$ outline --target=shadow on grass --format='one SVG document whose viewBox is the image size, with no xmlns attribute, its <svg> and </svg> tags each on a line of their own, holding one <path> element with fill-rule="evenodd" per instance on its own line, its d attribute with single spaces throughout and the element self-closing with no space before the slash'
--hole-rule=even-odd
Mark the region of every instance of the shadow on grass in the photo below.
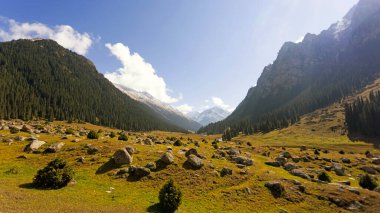
<svg viewBox="0 0 380 213">
<path fill-rule="evenodd" d="M 19 188 L 28 189 L 35 189 L 34 184 L 32 183 L 25 183 L 20 185 L 19 184 Z"/>
<path fill-rule="evenodd" d="M 96 174 L 103 174 L 108 172 L 114 169 L 119 168 L 120 168 L 119 166 L 114 163 L 113 159 L 111 159 L 105 163 L 97 169 Z"/>
<path fill-rule="evenodd" d="M 375 149 L 380 149 L 380 137 L 368 137 L 358 134 L 348 134 L 349 139 L 354 142 L 358 141 L 362 141 L 373 144 Z"/>
<path fill-rule="evenodd" d="M 160 207 L 159 203 L 155 203 L 157 204 L 154 204 L 150 206 L 147 208 L 147 212 L 156 213 L 164 213 L 160 208 Z"/>
</svg>

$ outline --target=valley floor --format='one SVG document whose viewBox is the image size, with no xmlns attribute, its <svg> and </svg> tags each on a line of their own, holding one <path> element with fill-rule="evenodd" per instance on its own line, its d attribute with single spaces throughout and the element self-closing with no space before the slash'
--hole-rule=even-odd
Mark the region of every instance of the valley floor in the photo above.
<svg viewBox="0 0 380 213">
<path fill-rule="evenodd" d="M 231 142 L 219 142 L 217 147 L 213 147 L 212 142 L 220 136 L 160 132 L 130 133 L 128 142 L 106 136 L 110 131 L 118 132 L 118 130 L 87 124 L 56 122 L 45 124 L 41 122 L 31 122 L 30 126 L 50 129 L 48 133 L 34 133 L 20 132 L 12 135 L 9 130 L 0 130 L 0 154 L 0 212 L 158 212 L 158 193 L 162 185 L 171 177 L 183 192 L 183 201 L 178 212 L 346 212 L 350 211 L 365 212 L 378 212 L 380 208 L 380 193 L 363 189 L 358 186 L 359 175 L 365 174 L 362 167 L 369 167 L 378 179 L 380 175 L 379 166 L 372 164 L 372 157 L 380 157 L 380 151 L 371 144 L 360 142 L 352 142 L 346 135 L 320 134 L 309 131 L 298 130 L 294 127 L 261 135 L 235 137 Z M 130 181 L 115 174 L 121 169 L 111 165 L 109 161 L 115 151 L 128 145 L 133 147 L 138 151 L 133 156 L 133 165 L 144 166 L 159 159 L 169 146 L 172 147 L 175 163 L 161 170 L 154 172 L 138 181 Z M 58 157 L 66 159 L 76 172 L 75 181 L 68 186 L 58 190 L 39 190 L 32 187 L 31 182 L 38 169 L 42 168 L 50 161 Z M 47 154 L 22 152 L 29 141 L 15 141 L 16 135 L 28 138 L 34 135 L 39 140 L 47 142 L 42 149 L 56 142 L 65 142 L 64 149 L 57 153 Z M 291 174 L 282 167 L 268 166 L 265 162 L 273 162 L 283 152 L 287 152 L 292 156 L 287 159 L 312 178 L 308 180 Z M 198 152 L 205 157 L 203 167 L 197 170 L 184 166 L 186 150 L 199 145 Z M 338 162 L 345 170 L 345 176 L 339 176 L 333 171 L 327 171 L 333 182 L 329 184 L 316 181 L 317 174 L 333 163 Z M 276 199 L 264 185 L 270 181 L 279 181 L 285 188 L 285 195 Z M 237 149 L 239 155 L 254 160 L 253 166 L 237 165 L 229 155 Z M 79 131 L 87 131 L 91 129 L 102 131 L 100 139 L 91 140 L 84 136 L 79 136 Z M 171 137 L 181 138 L 183 146 L 174 146 L 170 140 Z M 232 169 L 232 175 L 220 176 L 220 171 L 225 167 Z M 143 142 L 149 135 L 156 142 L 152 145 L 147 145 Z M 88 155 L 88 147 L 96 147 L 98 152 Z M 70 127 L 76 132 L 73 136 L 64 133 Z M 342 163 L 342 158 L 350 159 L 351 163 Z M 351 186 L 344 185 L 339 181 L 349 181 Z M 364 154 L 367 150 L 373 155 L 369 157 Z M 320 155 L 315 155 L 315 149 L 320 149 Z M 15 125 L 21 125 L 20 121 L 13 121 Z M 301 151 L 300 146 L 305 146 L 307 150 Z M 83 163 L 77 160 L 84 157 Z M 344 155 L 338 152 L 344 150 Z M 7 125 L 11 122 L 5 121 Z"/>
</svg>

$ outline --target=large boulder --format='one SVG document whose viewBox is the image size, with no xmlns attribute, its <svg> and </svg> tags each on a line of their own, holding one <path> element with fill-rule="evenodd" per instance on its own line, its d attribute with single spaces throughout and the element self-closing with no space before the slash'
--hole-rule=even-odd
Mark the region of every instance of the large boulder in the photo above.
<svg viewBox="0 0 380 213">
<path fill-rule="evenodd" d="M 298 169 L 294 169 L 290 171 L 290 175 L 291 173 L 292 175 L 300 177 L 304 179 L 311 180 L 310 176 L 303 171 L 304 170 Z"/>
<path fill-rule="evenodd" d="M 380 165 L 380 158 L 375 158 L 372 160 L 372 164 L 379 165 Z"/>
<path fill-rule="evenodd" d="M 234 157 L 233 159 L 237 164 L 241 164 L 247 166 L 249 166 L 253 165 L 253 160 L 242 156 L 236 156 L 238 157 Z"/>
<path fill-rule="evenodd" d="M 198 153 L 197 149 L 193 148 L 189 149 L 187 152 L 186 150 L 185 156 L 188 157 L 191 155 L 194 155 L 198 157 L 199 158 L 205 159 L 203 158 L 206 158 L 202 155 Z"/>
<path fill-rule="evenodd" d="M 38 140 L 33 140 L 32 142 L 27 145 L 24 149 L 25 152 L 33 152 L 38 151 L 39 148 L 46 143 L 46 142 Z"/>
<path fill-rule="evenodd" d="M 150 170 L 149 168 L 144 167 L 140 167 L 130 166 L 128 171 L 131 178 L 132 177 L 136 179 L 141 179 L 141 178 L 149 175 L 151 171 Z"/>
<path fill-rule="evenodd" d="M 283 168 L 288 171 L 290 171 L 294 169 L 298 169 L 299 167 L 299 166 L 293 163 L 289 162 L 285 164 L 284 164 Z"/>
<path fill-rule="evenodd" d="M 232 147 L 228 149 L 227 152 L 228 155 L 235 156 L 240 154 L 240 151 L 238 149 L 234 148 L 233 149 Z"/>
<path fill-rule="evenodd" d="M 344 176 L 345 174 L 343 166 L 341 164 L 333 162 L 332 165 L 332 169 L 336 174 L 336 175 L 340 176 Z"/>
<path fill-rule="evenodd" d="M 232 175 L 232 170 L 229 168 L 225 167 L 221 170 L 220 174 L 222 178 L 223 177 L 227 175 Z"/>
<path fill-rule="evenodd" d="M 188 157 L 188 158 L 186 162 L 194 168 L 196 169 L 200 169 L 203 165 L 203 163 L 202 159 L 195 155 L 191 154 Z"/>
<path fill-rule="evenodd" d="M 278 162 L 283 166 L 286 162 L 287 164 L 287 158 L 283 157 L 279 156 L 281 157 L 278 157 L 274 160 Z"/>
<path fill-rule="evenodd" d="M 116 151 L 113 156 L 113 161 L 114 159 L 115 164 L 120 165 L 128 164 L 132 163 L 133 159 L 133 158 L 128 152 L 126 149 L 120 149 Z"/>
<path fill-rule="evenodd" d="M 272 161 L 274 162 L 271 161 L 267 161 L 269 162 L 265 162 L 265 164 L 271 166 L 276 167 L 280 167 L 281 165 L 281 163 L 277 161 Z"/>
<path fill-rule="evenodd" d="M 154 145 L 154 142 L 151 140 L 153 139 L 147 138 L 145 139 L 143 140 L 145 141 L 143 141 L 145 145 Z"/>
<path fill-rule="evenodd" d="M 174 158 L 171 152 L 169 151 L 168 151 L 164 154 L 163 154 L 159 160 L 160 161 L 163 163 L 168 165 L 169 164 L 175 163 L 174 162 Z"/>
<path fill-rule="evenodd" d="M 288 152 L 282 152 L 279 157 L 290 158 L 292 158 L 291 154 Z"/>
<path fill-rule="evenodd" d="M 32 135 L 33 131 L 32 127 L 31 127 L 27 125 L 23 125 L 21 129 L 21 131 L 31 133 Z"/>
<path fill-rule="evenodd" d="M 136 149 L 131 146 L 129 146 L 125 147 L 126 151 L 132 156 L 135 152 L 136 154 Z"/>
<path fill-rule="evenodd" d="M 66 144 L 62 142 L 57 143 L 53 144 L 46 149 L 45 149 L 44 153 L 55 153 L 61 151 L 63 147 Z"/>
<path fill-rule="evenodd" d="M 277 198 L 278 197 L 280 197 L 284 195 L 285 193 L 285 189 L 283 185 L 279 182 L 276 182 L 272 181 L 270 182 L 266 182 L 264 186 L 268 188 L 271 192 L 273 196 Z"/>
</svg>

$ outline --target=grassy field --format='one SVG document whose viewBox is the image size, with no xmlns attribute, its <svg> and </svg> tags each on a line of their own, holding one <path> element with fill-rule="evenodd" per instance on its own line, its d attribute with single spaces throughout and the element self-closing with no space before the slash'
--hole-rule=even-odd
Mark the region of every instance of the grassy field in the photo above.
<svg viewBox="0 0 380 213">
<path fill-rule="evenodd" d="M 360 195 L 349 192 L 336 185 L 313 182 L 294 176 L 282 168 L 267 166 L 264 162 L 271 161 L 285 149 L 294 156 L 314 155 L 313 148 L 328 149 L 329 153 L 321 153 L 320 158 L 329 158 L 339 161 L 343 157 L 351 159 L 352 163 L 346 166 L 347 176 L 337 176 L 332 172 L 328 172 L 335 182 L 349 179 L 354 187 L 358 187 L 358 176 L 365 173 L 358 167 L 370 164 L 370 159 L 365 158 L 364 152 L 368 150 L 378 156 L 380 152 L 372 144 L 350 141 L 348 137 L 343 135 L 326 134 L 322 136 L 314 131 L 302 130 L 301 125 L 261 135 L 235 137 L 231 142 L 219 142 L 219 149 L 231 147 L 239 149 L 242 155 L 254 159 L 254 165 L 240 169 L 232 162 L 225 159 L 212 158 L 215 150 L 211 144 L 218 136 L 204 136 L 193 134 L 155 132 L 131 134 L 127 142 L 117 140 L 117 138 L 102 137 L 91 141 L 84 136 L 68 136 L 67 139 L 62 139 L 63 134 L 39 134 L 39 139 L 47 142 L 44 147 L 56 142 L 66 142 L 62 152 L 51 154 L 29 154 L 22 151 L 27 142 L 0 143 L 0 212 L 157 212 L 158 194 L 161 187 L 171 177 L 183 191 L 183 201 L 178 212 L 277 212 L 281 210 L 291 212 L 346 212 L 348 208 L 341 208 L 327 199 L 338 198 L 347 202 L 356 201 L 363 202 L 363 208 L 359 211 L 374 212 L 380 208 L 380 193 L 359 189 Z M 137 149 L 132 165 L 144 166 L 149 162 L 155 162 L 167 150 L 168 144 L 142 145 L 136 138 L 146 138 L 148 135 L 163 140 L 167 137 L 183 138 L 184 146 L 172 146 L 176 163 L 137 181 L 129 181 L 114 174 L 120 169 L 107 164 L 116 149 L 130 145 Z M 76 172 L 75 181 L 68 186 L 58 190 L 39 190 L 32 187 L 31 183 L 36 172 L 57 156 L 66 159 Z M 188 169 L 182 164 L 187 160 L 182 150 L 195 147 L 195 140 L 200 144 L 198 151 L 206 157 L 203 168 L 197 170 Z M 264 184 L 274 180 L 279 181 L 286 187 L 286 197 L 274 198 Z M 53 126 L 61 128 L 70 127 L 77 129 L 101 129 L 106 132 L 118 130 L 86 124 L 68 124 L 64 122 L 54 122 Z M 320 160 L 309 162 L 297 163 L 311 173 L 329 164 Z M 11 134 L 6 130 L 0 132 L 1 139 L 12 138 L 18 135 L 29 137 L 28 133 Z M 84 147 L 89 143 L 100 150 L 97 154 L 89 155 Z M 306 192 L 302 194 L 290 180 L 299 180 L 306 188 Z M 231 168 L 233 172 L 231 176 L 220 177 L 219 172 L 223 167 Z M 308 147 L 307 151 L 300 152 L 300 145 Z M 79 157 L 85 157 L 84 163 L 76 162 Z M 264 156 L 263 152 L 270 152 L 270 156 Z M 342 155 L 337 152 L 343 150 L 347 153 Z M 80 139 L 80 142 L 70 142 L 74 139 Z M 22 155 L 28 159 L 18 159 Z"/>
</svg>

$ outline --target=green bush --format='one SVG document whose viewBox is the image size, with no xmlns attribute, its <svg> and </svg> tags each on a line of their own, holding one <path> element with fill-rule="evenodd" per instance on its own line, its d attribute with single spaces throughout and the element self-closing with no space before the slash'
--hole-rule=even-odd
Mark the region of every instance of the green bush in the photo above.
<svg viewBox="0 0 380 213">
<path fill-rule="evenodd" d="M 65 186 L 72 180 L 74 173 L 65 160 L 57 158 L 51 162 L 44 168 L 40 170 L 39 170 L 34 178 L 33 183 L 36 188 L 51 189 L 57 189 L 61 188 Z"/>
<path fill-rule="evenodd" d="M 181 140 L 177 139 L 174 143 L 173 145 L 176 146 L 182 146 L 183 144 L 183 142 Z"/>
<path fill-rule="evenodd" d="M 173 181 L 174 180 L 169 180 L 163 187 L 160 191 L 159 193 L 159 197 L 160 205 L 163 211 L 166 212 L 172 212 L 176 211 L 181 203 L 182 195 L 182 193 L 179 188 L 176 187 Z"/>
<path fill-rule="evenodd" d="M 331 180 L 331 177 L 324 171 L 318 174 L 318 180 L 327 182 L 331 182 L 332 178 Z"/>
<path fill-rule="evenodd" d="M 118 136 L 118 140 L 127 141 L 128 139 L 127 135 L 125 133 L 121 133 L 119 137 Z"/>
<path fill-rule="evenodd" d="M 111 132 L 110 134 L 110 138 L 112 138 L 116 137 L 116 136 L 115 132 Z"/>
<path fill-rule="evenodd" d="M 90 139 L 98 139 L 99 137 L 99 133 L 96 132 L 92 130 L 88 133 L 87 138 Z"/>
<path fill-rule="evenodd" d="M 365 175 L 360 177 L 359 184 L 362 188 L 368 189 L 371 190 L 375 189 L 378 185 L 378 184 L 373 176 L 372 176 L 368 174 Z"/>
</svg>

